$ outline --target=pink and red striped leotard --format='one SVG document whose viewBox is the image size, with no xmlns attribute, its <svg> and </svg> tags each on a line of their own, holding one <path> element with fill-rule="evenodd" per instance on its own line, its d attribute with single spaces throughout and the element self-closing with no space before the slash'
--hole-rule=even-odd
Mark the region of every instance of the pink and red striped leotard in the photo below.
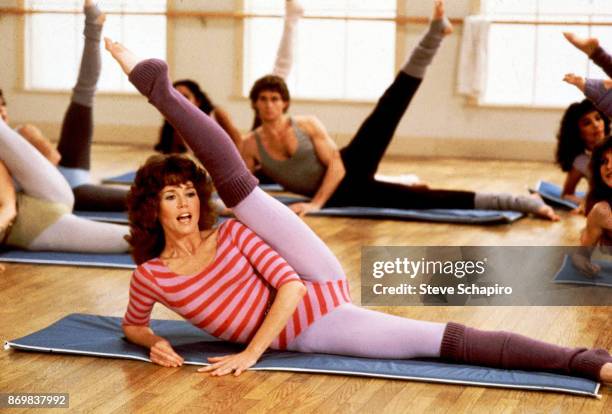
<svg viewBox="0 0 612 414">
<path fill-rule="evenodd" d="M 299 280 L 307 286 L 307 293 L 298 305 L 289 322 L 270 346 L 276 349 L 286 349 L 287 345 L 311 324 L 341 304 L 350 302 L 349 288 L 346 280 L 315 282 L 301 279 L 286 261 L 257 235 L 239 221 L 232 219 L 220 225 L 218 232 L 217 249 L 213 262 L 195 275 L 179 275 L 174 273 L 158 258 L 147 261 L 137 268 L 131 277 L 129 304 L 123 321 L 124 325 L 148 325 L 153 305 L 160 302 L 200 328 L 221 339 L 243 343 L 250 341 L 263 321 L 277 289 L 287 282 Z"/>
</svg>

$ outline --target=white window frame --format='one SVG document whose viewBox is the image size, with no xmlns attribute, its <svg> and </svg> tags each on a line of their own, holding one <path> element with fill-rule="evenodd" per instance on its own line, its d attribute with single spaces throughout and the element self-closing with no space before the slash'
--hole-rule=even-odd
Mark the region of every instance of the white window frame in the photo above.
<svg viewBox="0 0 612 414">
<path fill-rule="evenodd" d="M 549 26 L 540 24 L 549 21 L 558 21 L 562 19 L 553 15 L 529 15 L 528 17 L 496 15 L 490 16 L 492 20 L 491 25 L 492 30 L 495 24 L 502 27 L 503 23 L 495 23 L 501 20 L 506 21 L 521 20 L 520 25 L 534 27 L 536 44 L 533 51 L 533 64 L 530 68 L 533 74 L 533 82 L 531 86 L 531 98 L 529 102 L 518 102 L 514 103 L 497 101 L 493 99 L 487 100 L 487 90 L 483 92 L 481 97 L 470 101 L 484 107 L 502 107 L 544 109 L 563 109 L 571 102 L 578 101 L 585 98 L 574 86 L 562 82 L 560 76 L 558 80 L 559 88 L 567 88 L 568 102 L 541 102 L 537 100 L 536 93 L 538 78 L 538 64 L 540 58 L 537 45 L 540 34 L 537 28 Z M 575 19 L 567 21 L 567 24 L 555 24 L 554 27 L 565 27 L 569 31 L 582 30 L 581 36 L 592 36 L 593 28 L 603 20 L 592 13 L 574 14 Z M 581 52 L 575 50 L 576 61 L 575 66 L 566 68 L 563 72 L 573 72 L 581 76 L 600 78 L 605 77 L 602 71 Z M 477 10 L 483 15 L 487 16 L 487 0 L 479 0 Z M 561 43 L 565 42 L 568 51 L 574 47 L 561 37 L 561 32 L 565 30 L 558 30 Z M 607 20 L 612 26 L 612 16 L 607 16 Z M 489 51 L 496 46 L 489 41 Z M 533 25 L 523 22 L 533 20 Z M 582 25 L 571 24 L 579 21 Z M 572 16 L 568 12 L 565 16 Z M 583 23 L 597 23 L 587 25 Z"/>
<path fill-rule="evenodd" d="M 296 67 L 299 64 L 297 55 L 288 80 L 288 85 L 292 94 L 291 96 L 293 101 L 318 103 L 323 102 L 329 103 L 333 102 L 346 103 L 364 103 L 369 104 L 378 100 L 385 88 L 376 88 L 376 94 L 369 97 L 340 97 L 306 96 L 300 94 L 295 87 Z M 248 91 L 252 84 L 247 78 L 247 53 L 248 45 L 245 37 L 248 32 L 247 26 L 248 21 L 254 17 L 246 16 L 243 20 L 239 36 L 242 47 L 240 51 L 239 80 L 236 87 L 236 95 L 242 98 L 248 98 Z M 392 55 L 388 78 L 383 82 L 386 88 L 396 74 L 398 58 L 398 53 L 403 53 L 405 44 L 405 27 L 392 21 L 389 23 L 394 25 L 393 34 L 393 42 Z M 405 7 L 403 1 L 398 0 L 394 2 L 395 4 L 395 16 L 400 15 L 405 15 Z M 251 12 L 247 9 L 245 0 L 238 1 L 239 12 L 249 14 L 257 14 Z M 298 38 L 307 37 L 308 31 L 301 26 L 299 29 Z M 276 48 L 280 39 L 280 35 L 271 42 L 274 52 L 275 57 Z M 272 69 L 274 58 L 269 59 L 269 73 Z M 305 13 L 320 15 L 320 13 L 316 13 L 307 9 Z M 308 6 L 307 2 L 302 1 L 302 3 Z M 277 18 L 281 21 L 283 16 Z M 303 27 L 303 19 L 300 23 Z"/>
<path fill-rule="evenodd" d="M 83 1 L 66 0 L 65 3 L 74 3 L 74 7 L 67 5 L 63 7 L 50 5 L 43 5 L 43 9 L 50 10 L 57 14 L 68 17 L 75 32 L 68 35 L 74 38 L 71 45 L 75 47 L 74 62 L 70 61 L 66 76 L 66 84 L 59 87 L 51 86 L 45 86 L 43 82 L 33 81 L 33 56 L 32 47 L 33 37 L 32 32 L 35 28 L 32 17 L 46 15 L 43 13 L 27 13 L 21 21 L 20 33 L 23 37 L 21 43 L 21 52 L 18 61 L 22 66 L 19 71 L 20 75 L 19 83 L 22 90 L 28 92 L 65 93 L 71 90 L 76 80 L 81 56 L 83 41 L 82 29 L 84 17 L 82 13 Z M 138 93 L 122 73 L 118 65 L 111 61 L 110 56 L 102 48 L 103 69 L 97 94 L 124 95 L 132 95 Z M 143 10 L 143 16 L 153 12 L 156 18 L 163 19 L 165 26 L 162 37 L 163 46 L 151 54 L 148 50 L 147 56 L 157 57 L 166 60 L 170 53 L 169 47 L 170 43 L 171 20 L 164 15 L 171 9 L 173 0 L 166 0 L 166 8 L 159 8 Z M 108 31 L 109 23 L 118 16 L 121 17 L 120 10 L 112 9 L 107 14 L 104 36 L 109 35 Z M 30 5 L 38 0 L 21 0 L 20 5 L 24 10 L 36 9 Z M 122 41 L 121 36 L 111 32 L 110 36 L 115 40 Z M 111 81 L 104 77 L 111 77 L 117 88 L 107 86 Z M 54 12 L 69 7 L 65 14 Z M 129 23 L 122 19 L 117 24 L 122 26 Z M 132 10 L 126 17 L 139 15 Z M 109 11 L 104 9 L 104 3 L 102 3 L 102 11 Z M 126 9 L 130 9 L 129 2 Z M 123 34 L 123 28 L 119 31 Z"/>
</svg>

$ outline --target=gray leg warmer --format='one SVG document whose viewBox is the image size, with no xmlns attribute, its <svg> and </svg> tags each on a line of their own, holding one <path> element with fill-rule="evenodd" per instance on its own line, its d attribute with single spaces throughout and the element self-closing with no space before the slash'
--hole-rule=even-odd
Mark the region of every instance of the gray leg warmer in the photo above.
<svg viewBox="0 0 612 414">
<path fill-rule="evenodd" d="M 431 62 L 437 51 L 441 42 L 444 37 L 444 30 L 450 23 L 446 17 L 442 19 L 433 20 L 430 25 L 429 29 L 421 39 L 419 43 L 412 52 L 408 60 L 402 68 L 403 72 L 416 78 L 423 79 L 427 67 Z"/>
<path fill-rule="evenodd" d="M 100 38 L 103 26 L 95 22 L 101 12 L 96 5 L 84 8 L 85 18 L 85 26 L 84 33 L 85 39 L 78 79 L 73 91 L 72 101 L 87 107 L 92 107 L 97 83 L 100 75 L 101 67 Z"/>
<path fill-rule="evenodd" d="M 525 213 L 536 213 L 538 209 L 542 207 L 544 203 L 541 199 L 528 196 L 517 196 L 507 193 L 475 193 L 475 209 L 506 210 L 518 211 Z"/>
</svg>

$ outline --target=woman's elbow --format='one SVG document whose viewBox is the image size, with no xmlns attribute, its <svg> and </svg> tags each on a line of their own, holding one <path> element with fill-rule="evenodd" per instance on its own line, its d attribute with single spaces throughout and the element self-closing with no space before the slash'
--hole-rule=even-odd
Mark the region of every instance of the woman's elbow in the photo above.
<svg viewBox="0 0 612 414">
<path fill-rule="evenodd" d="M 291 285 L 292 293 L 299 299 L 303 298 L 306 294 L 307 293 L 307 289 L 305 285 L 302 281 L 298 281 L 296 280 L 292 282 L 287 285 Z"/>
</svg>

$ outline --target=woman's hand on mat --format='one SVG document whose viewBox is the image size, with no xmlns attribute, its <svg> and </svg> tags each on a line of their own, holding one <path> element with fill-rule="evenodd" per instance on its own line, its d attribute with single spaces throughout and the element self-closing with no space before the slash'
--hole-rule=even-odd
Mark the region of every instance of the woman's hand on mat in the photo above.
<svg viewBox="0 0 612 414">
<path fill-rule="evenodd" d="M 302 217 L 311 212 L 315 212 L 319 210 L 320 210 L 321 206 L 318 205 L 311 202 L 301 202 L 297 203 L 294 203 L 289 206 L 292 211 Z"/>
<path fill-rule="evenodd" d="M 590 258 L 584 255 L 579 253 L 572 254 L 572 262 L 573 266 L 579 270 L 585 277 L 590 278 L 594 278 L 598 274 L 601 269 L 599 266 L 591 262 Z"/>
<path fill-rule="evenodd" d="M 198 369 L 198 372 L 210 372 L 212 376 L 221 376 L 233 373 L 235 377 L 255 364 L 261 355 L 257 354 L 247 349 L 240 353 L 217 357 L 211 357 L 207 359 L 212 365 Z"/>
<path fill-rule="evenodd" d="M 167 340 L 160 340 L 155 343 L 150 349 L 150 357 L 151 361 L 157 364 L 167 367 L 177 367 L 182 365 L 184 361 L 182 357 L 175 352 L 170 344 Z"/>
</svg>

